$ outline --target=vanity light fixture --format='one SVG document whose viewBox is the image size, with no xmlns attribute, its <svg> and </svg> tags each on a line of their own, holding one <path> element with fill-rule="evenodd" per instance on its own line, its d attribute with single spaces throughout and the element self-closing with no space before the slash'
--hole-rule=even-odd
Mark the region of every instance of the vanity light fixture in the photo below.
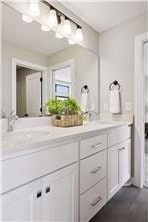
<svg viewBox="0 0 148 222">
<path fill-rule="evenodd" d="M 41 25 L 41 30 L 45 32 L 46 32 L 50 31 L 50 27 L 46 25 L 41 24 L 43 25 Z"/>
<path fill-rule="evenodd" d="M 36 17 L 40 15 L 40 9 L 39 4 L 39 0 L 30 0 L 30 2 L 29 11 L 31 16 L 35 16 Z"/>
<path fill-rule="evenodd" d="M 28 13 L 22 15 L 22 20 L 28 23 L 30 23 L 32 22 L 34 17 L 36 17 L 40 15 L 41 21 L 42 19 L 43 21 L 44 15 L 41 15 L 40 10 L 40 5 L 38 4 L 42 3 L 48 7 L 49 8 L 49 12 L 44 22 L 42 21 L 41 28 L 41 30 L 46 32 L 50 30 L 50 29 L 54 31 L 57 38 L 62 38 L 64 37 L 68 39 L 68 43 L 71 45 L 81 42 L 83 39 L 82 27 L 79 25 L 74 21 L 68 17 L 62 12 L 57 9 L 46 0 L 30 0 L 29 11 L 29 16 Z M 74 31 L 73 29 L 74 27 Z"/>
<path fill-rule="evenodd" d="M 22 15 L 22 20 L 27 23 L 32 23 L 33 20 L 34 19 L 29 16 L 25 14 Z"/>
</svg>

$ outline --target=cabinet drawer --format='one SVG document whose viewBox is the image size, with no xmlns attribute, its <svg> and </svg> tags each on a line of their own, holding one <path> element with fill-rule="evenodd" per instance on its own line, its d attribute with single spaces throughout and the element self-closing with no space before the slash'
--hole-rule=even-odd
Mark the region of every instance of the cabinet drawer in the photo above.
<svg viewBox="0 0 148 222">
<path fill-rule="evenodd" d="M 80 221 L 82 222 L 86 222 L 90 220 L 105 204 L 106 202 L 106 181 L 105 179 L 93 187 L 85 193 L 80 197 Z"/>
<path fill-rule="evenodd" d="M 105 150 L 101 152 L 89 157 L 85 159 L 80 161 L 80 193 L 82 193 L 98 182 L 105 177 L 106 177 L 106 173 L 107 157 L 107 151 Z"/>
<path fill-rule="evenodd" d="M 130 138 L 131 136 L 131 127 L 127 126 L 123 127 L 120 128 L 116 129 L 115 129 L 109 132 L 108 137 L 108 146 L 111 146 L 124 141 Z"/>
<path fill-rule="evenodd" d="M 42 177 L 42 176 L 57 170 L 63 167 L 78 161 L 78 143 L 76 142 L 74 143 L 67 144 L 52 148 L 36 153 L 11 159 L 3 161 L 2 168 L 2 173 L 3 177 L 2 179 L 3 185 L 2 183 L 3 192 L 5 192 L 16 187 L 24 184 L 37 178 Z"/>
<path fill-rule="evenodd" d="M 104 133 L 104 135 L 101 135 L 89 138 L 81 141 L 80 144 L 80 157 L 81 159 L 86 157 L 97 152 L 102 150 L 106 148 L 107 146 L 107 137 Z"/>
</svg>

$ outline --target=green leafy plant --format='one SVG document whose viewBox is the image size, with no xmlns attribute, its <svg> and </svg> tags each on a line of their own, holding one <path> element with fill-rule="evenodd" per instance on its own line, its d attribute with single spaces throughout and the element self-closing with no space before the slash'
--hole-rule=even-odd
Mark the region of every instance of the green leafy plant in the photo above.
<svg viewBox="0 0 148 222">
<path fill-rule="evenodd" d="M 61 100 L 57 99 L 50 99 L 52 100 L 48 100 L 47 105 L 48 111 L 49 113 L 54 115 L 55 114 L 60 114 L 62 111 L 63 104 Z"/>
<path fill-rule="evenodd" d="M 64 110 L 66 114 L 76 114 L 81 112 L 81 109 L 78 103 L 75 99 L 74 99 L 71 98 L 67 100 L 63 100 L 63 104 Z"/>
<path fill-rule="evenodd" d="M 52 99 L 47 102 L 47 106 L 49 113 L 54 115 L 55 114 L 67 114 L 71 115 L 73 114 L 77 114 L 81 112 L 81 109 L 78 103 L 75 99 L 70 98 L 68 99 L 62 100 L 56 99 Z"/>
</svg>

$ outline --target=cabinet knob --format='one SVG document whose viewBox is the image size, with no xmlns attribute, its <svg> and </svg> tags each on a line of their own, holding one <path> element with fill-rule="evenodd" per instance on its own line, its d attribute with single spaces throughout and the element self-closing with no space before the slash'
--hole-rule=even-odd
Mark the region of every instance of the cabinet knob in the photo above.
<svg viewBox="0 0 148 222">
<path fill-rule="evenodd" d="M 42 192 L 40 191 L 38 192 L 37 193 L 37 198 L 40 198 L 42 196 Z"/>
<path fill-rule="evenodd" d="M 50 187 L 48 187 L 45 189 L 45 193 L 49 193 L 50 191 Z"/>
</svg>

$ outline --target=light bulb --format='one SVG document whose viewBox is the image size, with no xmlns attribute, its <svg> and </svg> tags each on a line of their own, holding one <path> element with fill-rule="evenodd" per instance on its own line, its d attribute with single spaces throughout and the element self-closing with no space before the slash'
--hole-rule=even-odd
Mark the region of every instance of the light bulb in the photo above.
<svg viewBox="0 0 148 222">
<path fill-rule="evenodd" d="M 53 9 L 51 9 L 49 13 L 49 17 L 48 22 L 49 27 L 55 28 L 58 24 L 57 19 L 56 11 Z"/>
<path fill-rule="evenodd" d="M 83 38 L 82 28 L 77 28 L 75 35 L 75 40 L 76 42 L 80 42 L 84 39 Z"/>
<path fill-rule="evenodd" d="M 71 25 L 69 20 L 67 19 L 65 19 L 63 25 L 63 29 L 65 37 L 66 36 L 71 34 Z"/>
<path fill-rule="evenodd" d="M 41 24 L 43 25 L 41 25 L 41 30 L 47 32 L 50 30 L 50 27 L 46 25 Z"/>
<path fill-rule="evenodd" d="M 39 2 L 38 0 L 32 0 L 34 1 L 30 0 L 30 5 L 29 10 L 31 15 L 34 16 L 39 16 L 40 15 L 40 11 Z"/>
<path fill-rule="evenodd" d="M 69 45 L 74 45 L 75 43 L 73 40 L 69 39 L 68 41 Z"/>
<path fill-rule="evenodd" d="M 23 14 L 22 16 L 22 20 L 27 23 L 31 23 L 33 20 L 30 16 Z"/>
</svg>

